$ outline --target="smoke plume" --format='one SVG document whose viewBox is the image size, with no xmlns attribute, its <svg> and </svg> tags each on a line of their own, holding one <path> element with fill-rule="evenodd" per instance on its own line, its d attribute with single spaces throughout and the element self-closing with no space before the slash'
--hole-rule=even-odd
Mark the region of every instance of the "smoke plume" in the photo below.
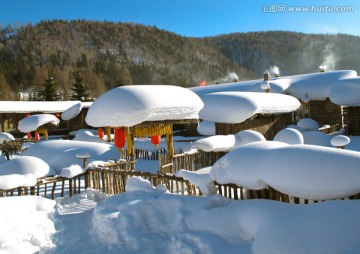
<svg viewBox="0 0 360 254">
<path fill-rule="evenodd" d="M 323 53 L 324 57 L 323 62 L 320 64 L 319 69 L 323 71 L 331 70 L 335 70 L 336 63 L 336 59 L 337 60 L 333 49 L 333 45 L 332 44 L 328 44 L 325 48 Z"/>
</svg>

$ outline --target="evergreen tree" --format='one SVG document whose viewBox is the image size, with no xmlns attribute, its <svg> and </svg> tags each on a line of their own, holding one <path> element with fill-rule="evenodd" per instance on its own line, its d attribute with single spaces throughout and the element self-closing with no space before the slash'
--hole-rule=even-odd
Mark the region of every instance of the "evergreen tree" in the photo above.
<svg viewBox="0 0 360 254">
<path fill-rule="evenodd" d="M 58 93 L 57 92 L 57 86 L 54 79 L 50 73 L 48 73 L 48 76 L 43 84 L 44 89 L 41 92 L 40 90 L 39 96 L 41 100 L 48 101 L 56 101 L 60 99 L 60 97 Z"/>
<path fill-rule="evenodd" d="M 77 100 L 84 101 L 88 100 L 89 94 L 87 91 L 87 87 L 83 84 L 83 79 L 78 71 L 77 71 L 73 73 L 74 83 L 73 81 L 71 89 L 74 93 L 71 98 L 73 100 Z"/>
</svg>

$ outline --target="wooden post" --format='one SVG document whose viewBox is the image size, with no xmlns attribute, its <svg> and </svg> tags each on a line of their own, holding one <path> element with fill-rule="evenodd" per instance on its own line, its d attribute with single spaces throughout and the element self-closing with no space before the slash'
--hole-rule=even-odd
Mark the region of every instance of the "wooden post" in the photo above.
<svg viewBox="0 0 360 254">
<path fill-rule="evenodd" d="M 109 126 L 107 127 L 106 128 L 107 141 L 110 142 L 112 141 L 111 134 L 111 129 Z"/>
</svg>

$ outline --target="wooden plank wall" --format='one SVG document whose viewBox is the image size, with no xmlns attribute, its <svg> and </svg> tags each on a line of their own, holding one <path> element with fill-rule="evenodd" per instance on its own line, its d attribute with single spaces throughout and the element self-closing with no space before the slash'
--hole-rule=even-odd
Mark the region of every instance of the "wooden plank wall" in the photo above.
<svg viewBox="0 0 360 254">
<path fill-rule="evenodd" d="M 310 101 L 310 106 L 311 118 L 319 123 L 320 127 L 324 125 L 328 125 L 333 126 L 337 124 L 342 127 L 342 113 L 341 106 L 337 105 L 333 103 L 328 99 L 325 100 L 318 101 L 314 100 Z"/>
<path fill-rule="evenodd" d="M 243 130 L 253 130 L 262 133 L 267 140 L 272 140 L 277 133 L 284 128 L 292 123 L 292 118 L 291 114 L 286 114 L 282 115 L 258 115 L 241 123 L 232 124 L 224 123 L 216 123 L 215 125 L 217 135 L 222 135 L 235 134 Z"/>
<path fill-rule="evenodd" d="M 360 134 L 360 107 L 345 107 L 343 108 L 344 126 L 346 135 L 359 136 Z"/>
</svg>

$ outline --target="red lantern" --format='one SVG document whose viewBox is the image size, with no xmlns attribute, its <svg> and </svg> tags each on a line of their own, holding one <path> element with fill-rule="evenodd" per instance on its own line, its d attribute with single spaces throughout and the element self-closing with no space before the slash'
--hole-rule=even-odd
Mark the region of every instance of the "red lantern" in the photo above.
<svg viewBox="0 0 360 254">
<path fill-rule="evenodd" d="M 35 135 L 35 140 L 36 142 L 40 141 L 40 134 L 36 132 Z"/>
<path fill-rule="evenodd" d="M 98 137 L 101 139 L 103 139 L 104 135 L 104 130 L 102 128 L 98 128 Z"/>
<path fill-rule="evenodd" d="M 115 128 L 114 131 L 114 145 L 119 149 L 124 147 L 125 146 L 126 136 L 126 130 L 122 128 Z"/>
<path fill-rule="evenodd" d="M 26 135 L 29 140 L 30 138 L 31 140 L 32 136 L 31 132 L 27 132 Z"/>
<path fill-rule="evenodd" d="M 156 148 L 161 142 L 161 136 L 159 135 L 154 135 L 152 136 L 151 137 L 151 144 L 152 142 L 155 146 Z"/>
</svg>

